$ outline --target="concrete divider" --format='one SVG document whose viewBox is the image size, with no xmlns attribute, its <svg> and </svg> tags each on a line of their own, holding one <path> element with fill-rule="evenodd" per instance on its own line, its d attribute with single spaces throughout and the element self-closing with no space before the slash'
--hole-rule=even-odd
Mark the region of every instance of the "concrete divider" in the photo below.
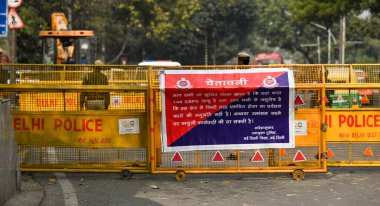
<svg viewBox="0 0 380 206">
<path fill-rule="evenodd" d="M 17 153 L 17 145 L 14 138 L 14 131 L 12 125 L 12 119 L 10 105 L 10 101 L 5 99 L 0 99 L 0 203 L 1 205 L 7 201 L 12 195 L 20 189 L 21 183 L 21 175 Z"/>
</svg>

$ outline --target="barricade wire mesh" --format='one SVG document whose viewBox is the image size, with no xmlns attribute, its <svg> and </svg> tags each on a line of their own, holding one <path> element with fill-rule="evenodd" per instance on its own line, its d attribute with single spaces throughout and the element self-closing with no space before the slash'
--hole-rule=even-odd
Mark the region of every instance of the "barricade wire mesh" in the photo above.
<svg viewBox="0 0 380 206">
<path fill-rule="evenodd" d="M 123 112 L 130 116 L 140 112 L 146 116 L 151 102 L 148 97 L 148 89 L 152 89 L 153 99 L 154 136 L 154 145 L 157 161 L 157 165 L 160 169 L 181 167 L 204 168 L 250 167 L 254 168 L 261 167 L 286 166 L 293 159 L 294 153 L 301 148 L 307 160 L 301 164 L 313 167 L 318 164 L 314 157 L 319 151 L 319 145 L 307 147 L 298 146 L 294 149 L 287 149 L 288 156 L 278 157 L 279 149 L 273 149 L 274 153 L 271 157 L 264 149 L 260 150 L 264 160 L 271 159 L 272 163 L 268 162 L 253 162 L 249 161 L 255 150 L 241 150 L 239 162 L 235 160 L 227 160 L 223 163 L 210 161 L 216 151 L 182 152 L 184 162 L 171 162 L 173 153 L 160 153 L 161 145 L 159 134 L 160 117 L 162 109 L 160 92 L 158 88 L 158 75 L 160 70 L 169 69 L 195 70 L 206 69 L 215 69 L 219 70 L 230 69 L 273 68 L 285 67 L 293 70 L 296 86 L 303 84 L 310 88 L 297 88 L 296 93 L 305 103 L 295 107 L 300 110 L 321 109 L 323 98 L 327 97 L 326 110 L 353 109 L 353 105 L 358 105 L 358 108 L 378 109 L 380 105 L 379 89 L 374 89 L 372 85 L 378 85 L 380 81 L 380 65 L 275 65 L 259 66 L 255 65 L 241 66 L 234 65 L 208 66 L 154 67 L 125 65 L 33 65 L 11 64 L 9 65 L 1 65 L 1 69 L 8 71 L 8 77 L 5 82 L 9 85 L 46 85 L 46 88 L 62 85 L 78 85 L 78 89 L 72 89 L 65 91 L 61 89 L 39 90 L 16 90 L 8 91 L 3 89 L 0 82 L 0 93 L 1 97 L 10 99 L 10 105 L 13 111 L 28 112 L 81 112 L 80 100 L 82 92 L 109 92 L 110 96 L 109 108 L 103 112 Z M 49 145 L 36 145 L 20 145 L 19 150 L 24 164 L 31 165 L 35 164 L 49 168 L 49 164 L 90 164 L 97 164 L 139 162 L 138 165 L 145 165 L 147 160 L 147 148 L 101 148 L 53 147 Z M 108 85 L 103 85 L 99 88 L 89 89 L 84 90 L 81 86 L 85 78 L 97 69 L 107 77 Z M 355 159 L 354 152 L 342 156 L 341 160 L 363 161 L 361 156 Z M 359 89 L 342 89 L 341 85 L 361 84 L 366 86 Z M 355 152 L 356 145 L 336 149 L 345 153 L 349 149 Z M 233 151 L 224 150 L 219 152 L 226 158 Z M 372 145 L 374 153 L 378 152 L 376 145 Z M 55 159 L 51 149 L 47 150 L 46 148 L 54 148 Z M 117 89 L 112 89 L 111 86 L 122 86 Z M 325 97 L 324 97 L 320 89 L 325 89 Z M 364 160 L 372 160 L 365 156 Z M 133 90 L 127 89 L 131 87 L 135 88 Z M 360 146 L 357 150 L 363 150 Z M 188 162 L 184 160 L 192 160 Z"/>
</svg>

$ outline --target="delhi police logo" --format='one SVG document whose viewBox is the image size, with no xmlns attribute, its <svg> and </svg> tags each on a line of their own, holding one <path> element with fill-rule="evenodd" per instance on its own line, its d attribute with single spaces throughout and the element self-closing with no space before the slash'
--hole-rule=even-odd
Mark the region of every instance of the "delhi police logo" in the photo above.
<svg viewBox="0 0 380 206">
<path fill-rule="evenodd" d="M 187 89 L 191 86 L 190 81 L 184 78 L 182 78 L 176 83 L 178 84 L 176 84 L 178 88 L 183 89 Z"/>
<path fill-rule="evenodd" d="M 266 76 L 268 77 L 264 79 L 263 82 L 263 86 L 267 88 L 273 88 L 278 86 L 277 80 L 274 78 L 270 76 Z"/>
<path fill-rule="evenodd" d="M 126 121 L 122 122 L 122 125 L 126 128 L 134 128 L 135 126 L 135 121 L 133 120 L 129 120 L 131 121 Z"/>
</svg>

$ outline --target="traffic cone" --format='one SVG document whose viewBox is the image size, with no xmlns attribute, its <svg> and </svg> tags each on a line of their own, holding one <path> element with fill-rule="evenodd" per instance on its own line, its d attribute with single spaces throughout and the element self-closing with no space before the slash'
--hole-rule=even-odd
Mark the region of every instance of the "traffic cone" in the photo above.
<svg viewBox="0 0 380 206">
<path fill-rule="evenodd" d="M 363 151 L 363 156 L 371 157 L 375 156 L 374 155 L 370 147 L 368 146 L 364 152 Z"/>
<path fill-rule="evenodd" d="M 364 104 L 370 104 L 370 103 L 369 99 L 367 95 L 364 95 L 361 99 L 360 103 L 363 105 Z"/>
<path fill-rule="evenodd" d="M 281 148 L 279 151 L 280 156 L 286 156 L 287 154 L 285 149 Z"/>
<path fill-rule="evenodd" d="M 327 157 L 329 158 L 333 158 L 335 156 L 331 149 L 328 149 L 327 152 Z"/>
</svg>

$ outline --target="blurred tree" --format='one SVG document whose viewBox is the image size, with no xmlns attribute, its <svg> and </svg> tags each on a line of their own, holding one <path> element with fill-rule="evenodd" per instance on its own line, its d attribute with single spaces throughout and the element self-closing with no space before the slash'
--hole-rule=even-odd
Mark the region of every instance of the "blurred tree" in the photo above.
<svg viewBox="0 0 380 206">
<path fill-rule="evenodd" d="M 317 63 L 317 47 L 301 47 L 301 44 L 315 44 L 317 35 L 326 36 L 325 32 L 308 24 L 303 25 L 296 22 L 292 21 L 292 14 L 289 7 L 289 0 L 268 0 L 266 1 L 258 1 L 258 7 L 260 15 L 258 17 L 258 23 L 251 34 L 251 41 L 254 42 L 254 49 L 251 53 L 256 54 L 264 52 L 278 52 L 288 60 L 294 63 Z M 327 44 L 324 39 L 322 39 L 321 46 L 323 51 L 323 46 Z M 299 58 L 300 53 L 302 54 L 303 58 Z"/>
<path fill-rule="evenodd" d="M 348 42 L 346 49 L 346 63 L 366 63 L 361 61 L 356 61 L 359 59 L 364 59 L 368 60 L 373 59 L 378 59 L 379 54 L 376 52 L 371 52 L 370 48 L 374 47 L 372 39 L 378 39 L 380 36 L 377 28 L 380 26 L 379 16 L 380 12 L 380 1 L 368 0 L 333 0 L 329 1 L 321 0 L 290 0 L 290 10 L 292 14 L 292 20 L 297 23 L 302 25 L 306 25 L 312 22 L 319 23 L 337 32 L 334 33 L 339 33 L 339 20 L 341 16 L 346 16 L 346 38 Z M 349 45 L 349 41 L 358 41 L 363 42 L 363 45 Z M 366 48 L 368 52 L 359 53 L 363 56 L 369 55 L 366 57 L 358 57 L 356 54 Z M 366 17 L 360 17 L 364 13 Z"/>
<path fill-rule="evenodd" d="M 195 13 L 191 18 L 192 24 L 187 25 L 184 29 L 173 36 L 170 48 L 176 49 L 175 47 L 184 49 L 179 53 L 177 58 L 184 64 L 213 64 L 223 64 L 232 56 L 236 56 L 239 51 L 253 46 L 248 37 L 252 31 L 257 20 L 257 10 L 256 1 L 244 0 L 204 0 L 200 2 L 200 11 Z M 175 54 L 174 50 L 169 52 Z"/>
<path fill-rule="evenodd" d="M 379 39 L 380 35 L 377 29 L 380 25 L 379 14 L 380 1 L 368 0 L 355 1 L 351 0 L 334 0 L 330 1 L 320 0 L 259 0 L 255 1 L 247 0 L 114 0 L 48 0 L 44 1 L 30 0 L 24 2 L 17 10 L 25 25 L 23 29 L 16 30 L 17 37 L 18 63 L 39 63 L 41 47 L 37 32 L 50 29 L 50 15 L 55 11 L 63 11 L 67 16 L 69 8 L 72 12 L 72 29 L 94 30 L 97 37 L 99 56 L 108 63 L 117 63 L 120 56 L 127 56 L 130 63 L 137 63 L 144 59 L 171 59 L 186 64 L 223 64 L 235 57 L 238 52 L 244 50 L 254 54 L 261 52 L 274 51 L 286 51 L 286 53 L 302 53 L 306 63 L 316 63 L 316 48 L 302 48 L 299 44 L 316 43 L 316 35 L 321 36 L 322 62 L 326 62 L 327 38 L 327 32 L 310 24 L 311 21 L 321 24 L 332 30 L 335 35 L 339 32 L 338 17 L 344 13 L 347 17 L 348 40 L 364 40 L 365 44 L 352 47 L 359 54 L 367 55 L 365 51 L 370 51 L 370 57 L 360 57 L 352 55 L 354 61 L 361 59 L 375 60 L 377 54 L 374 40 Z M 369 10 L 370 18 L 364 20 L 356 17 L 362 10 Z"/>
<path fill-rule="evenodd" d="M 332 0 L 328 1 L 322 0 L 291 0 L 290 3 L 291 12 L 293 15 L 293 20 L 299 23 L 307 24 L 313 21 L 321 24 L 329 28 L 339 20 L 340 16 L 346 15 L 352 11 L 360 9 L 361 1 L 353 0 Z"/>
<path fill-rule="evenodd" d="M 39 39 L 39 31 L 51 27 L 50 22 L 50 16 L 53 11 L 60 11 L 64 8 L 63 1 L 50 1 L 46 2 L 35 0 L 29 0 L 24 2 L 17 10 L 21 19 L 22 19 L 24 23 L 24 27 L 21 29 L 17 29 L 15 30 L 17 38 L 17 62 L 22 63 L 40 63 L 42 58 L 40 53 L 41 49 L 41 45 Z"/>
</svg>

